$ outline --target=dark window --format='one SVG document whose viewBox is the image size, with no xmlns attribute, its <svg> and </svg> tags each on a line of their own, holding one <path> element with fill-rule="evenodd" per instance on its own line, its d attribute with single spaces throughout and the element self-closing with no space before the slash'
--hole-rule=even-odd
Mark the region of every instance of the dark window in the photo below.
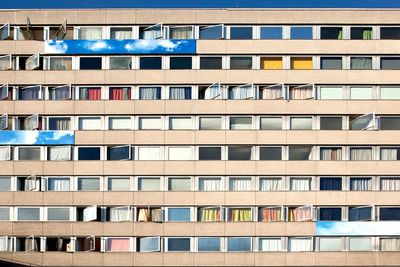
<svg viewBox="0 0 400 267">
<path fill-rule="evenodd" d="M 342 178 L 340 177 L 332 177 L 328 178 L 320 178 L 320 190 L 337 190 L 341 191 L 342 189 Z"/>
<path fill-rule="evenodd" d="M 221 160 L 221 147 L 199 147 L 199 160 Z"/>
<path fill-rule="evenodd" d="M 200 69 L 222 69 L 222 57 L 200 57 Z"/>
<path fill-rule="evenodd" d="M 280 147 L 260 147 L 260 160 L 281 160 L 282 158 L 282 148 Z"/>
<path fill-rule="evenodd" d="M 252 27 L 231 27 L 230 30 L 230 39 L 237 39 L 235 40 L 242 39 L 252 39 Z"/>
<path fill-rule="evenodd" d="M 291 27 L 290 32 L 290 39 L 312 39 L 312 27 Z"/>
<path fill-rule="evenodd" d="M 386 70 L 399 70 L 400 68 L 400 58 L 396 57 L 381 57 L 381 69 Z"/>
<path fill-rule="evenodd" d="M 252 58 L 250 57 L 231 57 L 230 60 L 230 69 L 252 69 Z"/>
<path fill-rule="evenodd" d="M 200 27 L 199 34 L 199 39 L 223 39 L 225 35 L 225 29 L 223 25 L 216 25 L 212 26 Z"/>
<path fill-rule="evenodd" d="M 261 27 L 260 34 L 260 39 L 282 39 L 282 27 Z"/>
<path fill-rule="evenodd" d="M 340 117 L 321 117 L 320 120 L 320 130 L 342 130 L 342 118 Z"/>
<path fill-rule="evenodd" d="M 100 148 L 98 147 L 80 147 L 82 148 L 78 148 L 78 160 L 100 160 Z"/>
<path fill-rule="evenodd" d="M 320 60 L 320 68 L 322 69 L 337 70 L 342 69 L 342 58 L 340 57 L 321 57 Z"/>
<path fill-rule="evenodd" d="M 100 57 L 80 57 L 80 69 L 83 70 L 89 70 L 102 69 L 102 58 Z"/>
<path fill-rule="evenodd" d="M 170 69 L 192 69 L 192 57 L 170 57 Z"/>
<path fill-rule="evenodd" d="M 321 27 L 320 38 L 321 39 L 343 39 L 343 34 L 342 27 Z"/>
<path fill-rule="evenodd" d="M 168 238 L 168 251 L 190 251 L 190 238 Z"/>
<path fill-rule="evenodd" d="M 351 57 L 350 68 L 356 70 L 372 69 L 372 58 L 370 57 Z"/>
<path fill-rule="evenodd" d="M 400 208 L 396 207 L 397 208 L 391 207 L 392 208 L 386 207 L 388 208 L 382 208 L 382 206 L 379 210 L 380 216 L 380 220 L 383 221 L 388 221 L 392 220 L 399 221 L 400 219 Z"/>
<path fill-rule="evenodd" d="M 351 30 L 351 35 L 350 39 L 368 40 L 372 39 L 372 27 L 352 27 Z"/>
<path fill-rule="evenodd" d="M 320 208 L 319 211 L 319 220 L 322 221 L 341 221 L 341 208 Z"/>
<path fill-rule="evenodd" d="M 379 120 L 380 130 L 400 130 L 400 117 L 380 117 Z"/>
<path fill-rule="evenodd" d="M 309 159 L 311 152 L 311 147 L 289 147 L 289 160 L 309 160 Z"/>
<path fill-rule="evenodd" d="M 161 69 L 162 67 L 162 61 L 161 57 L 141 57 L 140 60 L 140 69 Z"/>
<path fill-rule="evenodd" d="M 107 159 L 110 160 L 129 160 L 130 158 L 130 147 L 128 146 L 120 146 L 118 147 L 110 147 L 108 148 Z"/>
<path fill-rule="evenodd" d="M 358 221 L 371 220 L 372 214 L 372 208 L 370 207 L 350 207 L 349 209 L 348 220 L 351 221 Z"/>
<path fill-rule="evenodd" d="M 228 160 L 251 160 L 251 147 L 229 147 L 228 150 Z"/>
<path fill-rule="evenodd" d="M 380 39 L 400 39 L 400 27 L 381 27 L 380 30 Z"/>
<path fill-rule="evenodd" d="M 130 57 L 110 57 L 109 68 L 110 69 L 118 70 L 127 69 L 132 69 L 132 58 Z"/>
</svg>

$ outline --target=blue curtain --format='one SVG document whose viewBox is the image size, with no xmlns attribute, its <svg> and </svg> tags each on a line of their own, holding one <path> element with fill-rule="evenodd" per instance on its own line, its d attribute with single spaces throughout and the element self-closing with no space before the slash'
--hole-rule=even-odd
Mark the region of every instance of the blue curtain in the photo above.
<svg viewBox="0 0 400 267">
<path fill-rule="evenodd" d="M 321 178 L 320 181 L 320 190 L 342 190 L 342 178 Z"/>
<path fill-rule="evenodd" d="M 319 220 L 322 221 L 340 221 L 341 219 L 341 208 L 320 208 L 319 213 Z"/>
</svg>

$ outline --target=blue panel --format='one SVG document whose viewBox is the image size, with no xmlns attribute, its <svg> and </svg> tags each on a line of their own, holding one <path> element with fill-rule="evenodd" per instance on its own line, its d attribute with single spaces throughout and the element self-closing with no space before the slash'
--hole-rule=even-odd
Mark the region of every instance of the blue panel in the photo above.
<svg viewBox="0 0 400 267">
<path fill-rule="evenodd" d="M 384 222 L 381 221 L 377 222 L 316 222 L 316 235 L 319 236 L 370 236 L 393 235 L 400 235 L 400 221 L 386 221 Z"/>
<path fill-rule="evenodd" d="M 83 55 L 92 54 L 168 54 L 196 54 L 196 40 L 163 40 L 159 39 L 153 40 L 116 40 L 112 39 L 110 40 L 51 40 L 45 41 L 45 53 L 52 54 L 79 54 Z"/>
<path fill-rule="evenodd" d="M 74 145 L 74 131 L 9 131 L 0 131 L 0 145 Z"/>
</svg>

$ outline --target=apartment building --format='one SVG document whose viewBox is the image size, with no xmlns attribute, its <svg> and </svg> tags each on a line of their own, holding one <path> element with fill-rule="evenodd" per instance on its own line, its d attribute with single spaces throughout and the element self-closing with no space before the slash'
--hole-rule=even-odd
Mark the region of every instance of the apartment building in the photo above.
<svg viewBox="0 0 400 267">
<path fill-rule="evenodd" d="M 93 10 L 0 10 L 0 130 L 0 266 L 16 265 L 41 266 L 400 266 L 400 61 L 400 10 L 356 9 L 101 9 Z"/>
</svg>

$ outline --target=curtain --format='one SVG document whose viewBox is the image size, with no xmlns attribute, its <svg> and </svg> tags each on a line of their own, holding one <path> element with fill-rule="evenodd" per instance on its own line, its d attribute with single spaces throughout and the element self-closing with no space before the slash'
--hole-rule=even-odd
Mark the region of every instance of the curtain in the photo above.
<svg viewBox="0 0 400 267">
<path fill-rule="evenodd" d="M 152 100 L 161 99 L 161 88 L 159 87 L 140 87 L 139 90 L 139 99 L 148 100 Z"/>
<path fill-rule="evenodd" d="M 81 27 L 79 31 L 79 39 L 91 40 L 102 39 L 102 27 Z"/>
<path fill-rule="evenodd" d="M 313 249 L 313 247 L 312 238 L 289 238 L 289 251 L 295 252 L 296 251 L 312 251 Z"/>
<path fill-rule="evenodd" d="M 209 222 L 220 221 L 221 219 L 221 209 L 217 207 L 218 208 L 201 208 L 200 211 L 200 221 L 203 222 Z"/>
<path fill-rule="evenodd" d="M 162 222 L 163 220 L 163 211 L 160 209 L 141 208 L 139 208 L 137 221 L 140 222 L 150 222 L 148 221 L 157 222 Z"/>
<path fill-rule="evenodd" d="M 192 39 L 192 27 L 190 26 L 188 27 L 170 27 L 170 39 Z"/>
<path fill-rule="evenodd" d="M 68 178 L 48 178 L 47 183 L 48 192 L 49 191 L 69 191 L 70 189 L 70 179 Z"/>
<path fill-rule="evenodd" d="M 383 191 L 400 191 L 400 178 L 381 178 L 380 181 L 381 188 L 379 188 Z M 1 158 L 1 154 L 0 156 Z"/>
<path fill-rule="evenodd" d="M 262 90 L 262 99 L 278 99 L 283 98 L 282 90 L 282 86 L 280 85 L 281 86 L 267 87 Z"/>
<path fill-rule="evenodd" d="M 118 29 L 119 28 L 115 28 L 111 29 L 112 39 L 122 40 L 127 39 L 132 39 L 132 30 L 130 29 L 126 29 L 122 28 Z"/>
<path fill-rule="evenodd" d="M 342 156 L 341 158 L 342 153 L 340 152 L 342 152 L 341 148 L 321 148 L 321 160 L 342 160 Z"/>
<path fill-rule="evenodd" d="M 254 98 L 254 90 L 253 86 L 249 85 L 251 86 L 242 86 L 231 88 L 231 90 L 229 92 L 229 99 L 245 99 Z"/>
<path fill-rule="evenodd" d="M 363 32 L 363 40 L 371 40 L 372 38 L 372 29 L 364 29 Z"/>
<path fill-rule="evenodd" d="M 101 88 L 94 88 L 83 87 L 79 88 L 79 99 L 82 100 L 100 100 L 101 98 Z"/>
<path fill-rule="evenodd" d="M 205 90 L 205 94 L 204 99 L 222 99 L 222 89 L 220 85 L 212 85 Z"/>
<path fill-rule="evenodd" d="M 25 179 L 24 187 L 24 191 L 31 191 L 39 188 L 38 187 L 39 180 L 38 180 L 31 178 L 30 179 L 29 177 Z"/>
<path fill-rule="evenodd" d="M 260 247 L 260 251 L 280 251 L 283 249 L 281 248 L 282 242 L 280 238 L 261 238 L 259 242 Z"/>
<path fill-rule="evenodd" d="M 397 155 L 397 148 L 381 148 L 381 160 L 397 160 L 398 156 Z"/>
<path fill-rule="evenodd" d="M 288 220 L 289 222 L 304 221 L 311 221 L 313 216 L 312 215 L 312 206 L 304 206 L 300 207 L 294 208 L 289 208 Z"/>
<path fill-rule="evenodd" d="M 311 179 L 307 178 L 290 178 L 290 190 L 295 191 L 310 191 Z"/>
<path fill-rule="evenodd" d="M 50 118 L 49 120 L 49 124 L 51 124 L 52 130 L 70 130 L 70 118 Z"/>
<path fill-rule="evenodd" d="M 10 62 L 10 56 L 2 56 L 4 57 L 0 57 L 0 70 L 7 70 L 11 69 Z"/>
<path fill-rule="evenodd" d="M 139 155 L 139 160 L 160 160 L 161 156 L 161 148 L 159 147 L 139 147 L 138 151 Z"/>
<path fill-rule="evenodd" d="M 163 220 L 163 210 L 161 209 L 152 209 L 151 212 L 151 221 L 156 222 L 162 222 Z"/>
<path fill-rule="evenodd" d="M 161 25 L 156 25 L 152 27 L 150 27 L 140 32 L 140 39 L 157 39 L 162 38 L 162 32 Z"/>
<path fill-rule="evenodd" d="M 313 97 L 313 92 L 312 88 L 304 86 L 305 87 L 298 87 L 290 88 L 289 93 L 289 99 L 309 99 Z"/>
<path fill-rule="evenodd" d="M 251 178 L 230 178 L 229 181 L 229 190 L 232 191 L 248 191 L 252 190 L 252 183 Z"/>
<path fill-rule="evenodd" d="M 52 70 L 71 70 L 72 68 L 72 58 L 66 57 L 53 57 L 49 59 L 50 63 L 49 69 Z"/>
<path fill-rule="evenodd" d="M 114 252 L 129 252 L 130 250 L 130 239 L 128 238 L 108 238 L 107 241 L 107 251 Z"/>
<path fill-rule="evenodd" d="M 72 159 L 70 157 L 71 148 L 68 146 L 64 146 L 60 147 L 50 147 L 50 160 L 68 160 Z"/>
<path fill-rule="evenodd" d="M 130 220 L 129 215 L 130 208 L 128 207 L 113 207 L 115 208 L 110 208 L 110 221 L 128 221 Z"/>
<path fill-rule="evenodd" d="M 271 221 L 281 221 L 282 219 L 282 211 L 281 207 L 270 207 L 268 208 L 261 208 L 259 211 L 259 221 L 264 221 L 262 222 Z"/>
<path fill-rule="evenodd" d="M 178 100 L 187 99 L 191 99 L 191 87 L 171 87 L 170 90 L 170 99 Z"/>
<path fill-rule="evenodd" d="M 371 215 L 372 208 L 370 207 L 361 207 L 357 208 L 349 208 L 348 213 L 348 220 L 351 221 L 360 221 L 371 220 L 372 213 Z"/>
<path fill-rule="evenodd" d="M 50 94 L 50 99 L 53 100 L 63 100 L 71 98 L 70 89 L 70 87 L 68 86 L 63 86 L 61 87 L 60 87 L 49 90 Z"/>
<path fill-rule="evenodd" d="M 6 160 L 10 160 L 10 155 L 11 157 L 9 147 L 5 146 L 6 147 L 0 147 L 0 161 Z"/>
<path fill-rule="evenodd" d="M 19 93 L 19 100 L 35 100 L 40 99 L 40 86 L 34 86 L 32 87 L 28 87 L 30 88 L 24 87 L 26 88 L 20 88 Z"/>
<path fill-rule="evenodd" d="M 110 87 L 109 98 L 109 99 L 114 100 L 127 100 L 131 99 L 131 92 L 129 87 L 124 87 L 120 88 L 112 87 L 111 89 Z"/>
<path fill-rule="evenodd" d="M 38 247 L 37 240 L 31 237 L 27 237 L 25 240 L 25 251 L 38 251 Z"/>
<path fill-rule="evenodd" d="M 400 249 L 400 238 L 381 238 L 380 241 L 380 250 L 383 251 L 399 251 Z"/>
<path fill-rule="evenodd" d="M 199 181 L 199 190 L 202 191 L 219 191 L 220 189 L 220 181 L 222 181 L 218 178 L 215 179 L 211 178 L 200 178 Z"/>
<path fill-rule="evenodd" d="M 350 156 L 350 160 L 372 160 L 372 149 L 368 148 L 351 148 L 350 150 L 351 154 Z"/>
<path fill-rule="evenodd" d="M 240 222 L 250 221 L 252 220 L 251 215 L 251 209 L 236 208 L 232 208 L 230 209 L 229 210 L 229 221 Z"/>
<path fill-rule="evenodd" d="M 372 190 L 372 182 L 371 178 L 350 178 L 350 190 L 353 191 L 365 191 Z"/>
<path fill-rule="evenodd" d="M 138 218 L 137 221 L 140 222 L 146 222 L 150 221 L 150 209 L 148 208 L 139 208 L 138 214 Z"/>
<path fill-rule="evenodd" d="M 281 189 L 281 179 L 279 178 L 263 178 L 261 179 L 260 180 L 260 191 L 280 191 Z"/>
<path fill-rule="evenodd" d="M 342 186 L 342 179 L 340 178 L 321 178 L 320 181 L 320 190 L 341 190 Z"/>
<path fill-rule="evenodd" d="M 354 57 L 352 58 L 351 59 L 351 69 L 356 69 L 360 70 L 367 69 L 372 69 L 372 58 L 370 57 Z"/>
</svg>

